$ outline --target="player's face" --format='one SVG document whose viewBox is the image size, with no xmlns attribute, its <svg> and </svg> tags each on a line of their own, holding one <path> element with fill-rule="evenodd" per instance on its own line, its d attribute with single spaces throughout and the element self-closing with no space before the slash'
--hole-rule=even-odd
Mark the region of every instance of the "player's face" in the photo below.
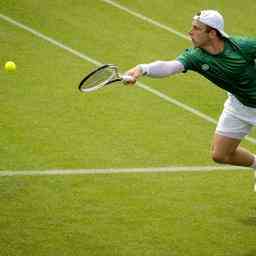
<svg viewBox="0 0 256 256">
<path fill-rule="evenodd" d="M 192 42 L 195 47 L 203 47 L 208 44 L 209 44 L 210 40 L 209 33 L 207 30 L 207 26 L 200 22 L 195 20 L 193 20 L 192 23 L 192 27 L 190 32 L 189 33 L 190 39 L 191 37 Z"/>
</svg>

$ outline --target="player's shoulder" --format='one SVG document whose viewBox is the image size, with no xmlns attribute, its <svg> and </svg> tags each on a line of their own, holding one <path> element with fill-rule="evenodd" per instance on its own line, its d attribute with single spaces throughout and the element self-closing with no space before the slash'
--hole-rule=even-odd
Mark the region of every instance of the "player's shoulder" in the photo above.
<svg viewBox="0 0 256 256">
<path fill-rule="evenodd" d="M 253 43 L 255 46 L 256 42 L 256 38 L 255 37 L 239 36 L 233 36 L 228 39 L 231 40 L 231 42 L 238 44 L 241 48 L 248 47 L 250 47 Z"/>
<path fill-rule="evenodd" d="M 196 57 L 201 55 L 202 54 L 202 50 L 200 48 L 194 47 L 190 47 L 192 48 L 187 48 L 183 51 L 183 55 L 189 56 L 192 57 Z"/>
<path fill-rule="evenodd" d="M 194 47 L 189 47 L 191 48 L 187 48 L 186 47 L 185 52 L 192 54 L 195 54 L 200 52 L 200 48 Z"/>
<path fill-rule="evenodd" d="M 188 48 L 183 51 L 176 59 L 177 60 L 182 63 L 185 69 L 184 73 L 185 72 L 188 70 L 197 70 L 197 63 L 199 63 L 201 61 L 202 57 L 202 50 L 199 48 L 195 48 L 191 47 L 193 48 Z"/>
</svg>

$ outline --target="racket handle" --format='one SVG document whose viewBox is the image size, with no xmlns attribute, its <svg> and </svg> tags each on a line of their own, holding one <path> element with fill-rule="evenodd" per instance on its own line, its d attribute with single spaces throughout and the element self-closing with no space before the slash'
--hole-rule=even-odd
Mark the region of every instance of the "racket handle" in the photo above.
<svg viewBox="0 0 256 256">
<path fill-rule="evenodd" d="M 133 82 L 134 80 L 133 76 L 127 75 L 123 75 L 122 78 L 123 82 L 126 83 Z"/>
</svg>

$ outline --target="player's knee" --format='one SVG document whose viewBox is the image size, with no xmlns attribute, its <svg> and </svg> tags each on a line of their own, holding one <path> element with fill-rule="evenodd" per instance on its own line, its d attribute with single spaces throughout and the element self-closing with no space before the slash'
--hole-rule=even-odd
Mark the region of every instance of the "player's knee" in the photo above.
<svg viewBox="0 0 256 256">
<path fill-rule="evenodd" d="M 213 150 L 212 153 L 212 160 L 217 163 L 223 164 L 227 163 L 227 157 L 226 155 Z"/>
</svg>

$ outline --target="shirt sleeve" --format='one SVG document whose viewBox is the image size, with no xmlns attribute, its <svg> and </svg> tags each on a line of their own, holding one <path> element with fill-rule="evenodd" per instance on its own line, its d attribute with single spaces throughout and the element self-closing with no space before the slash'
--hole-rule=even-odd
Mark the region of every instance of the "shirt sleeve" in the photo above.
<svg viewBox="0 0 256 256">
<path fill-rule="evenodd" d="M 235 42 L 237 42 L 241 48 L 242 50 L 249 58 L 256 59 L 256 38 L 240 37 L 234 37 Z"/>
<path fill-rule="evenodd" d="M 189 48 L 187 49 L 176 58 L 176 60 L 182 63 L 184 67 L 184 71 L 183 71 L 184 73 L 188 71 L 189 70 L 195 70 L 195 67 L 193 61 L 193 54 L 194 50 L 193 48 Z"/>
<path fill-rule="evenodd" d="M 182 73 L 180 72 L 184 71 L 184 67 L 182 63 L 176 60 L 171 60 L 173 61 L 157 61 L 147 64 L 141 64 L 139 65 L 145 75 L 152 77 L 164 77 L 176 74 L 177 73 Z"/>
<path fill-rule="evenodd" d="M 247 41 L 248 46 L 249 50 L 249 51 L 251 55 L 255 60 L 256 56 L 256 38 L 248 38 Z"/>
</svg>

